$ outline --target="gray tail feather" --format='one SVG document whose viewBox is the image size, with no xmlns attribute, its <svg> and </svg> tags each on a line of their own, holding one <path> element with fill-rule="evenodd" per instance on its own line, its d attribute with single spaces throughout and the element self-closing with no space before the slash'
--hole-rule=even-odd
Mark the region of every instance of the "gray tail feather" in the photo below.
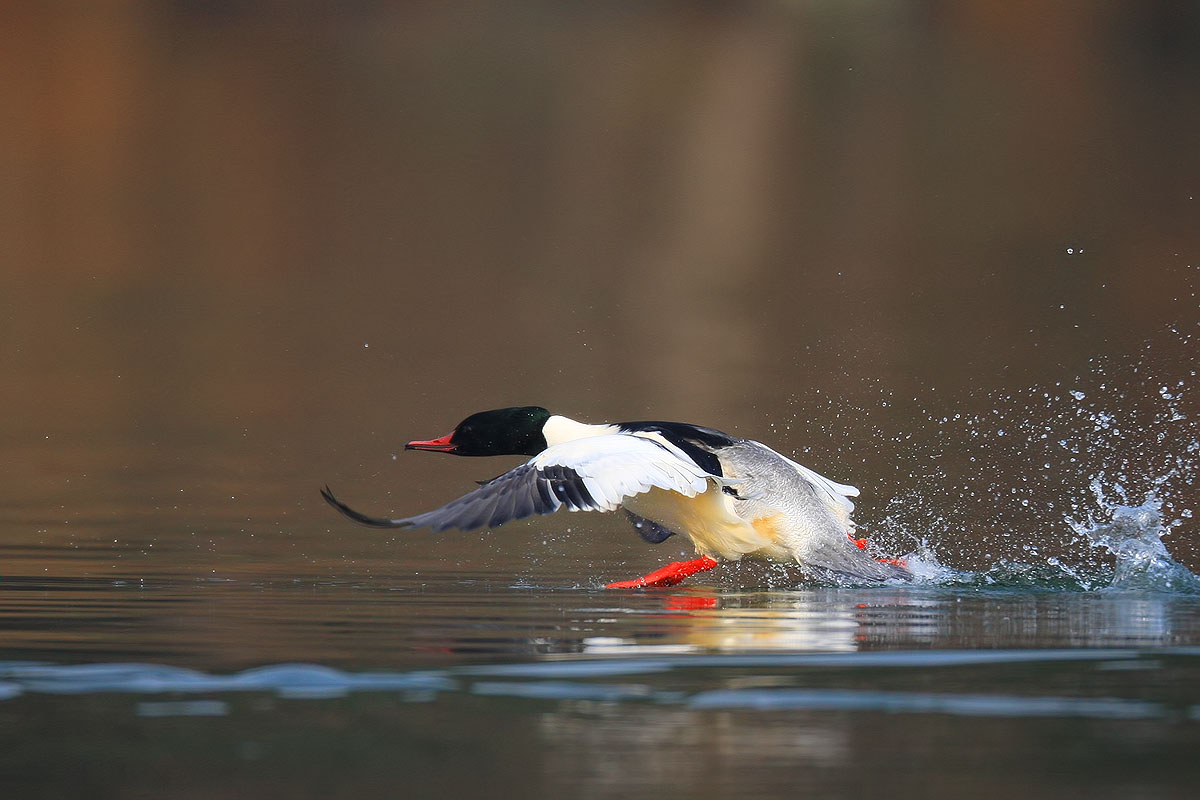
<svg viewBox="0 0 1200 800">
<path fill-rule="evenodd" d="M 876 560 L 846 539 L 845 545 L 839 542 L 835 547 L 824 547 L 818 552 L 810 554 L 801 561 L 805 566 L 860 580 L 873 581 L 901 580 L 908 581 L 914 578 L 910 570 L 896 564 L 881 562 Z"/>
</svg>

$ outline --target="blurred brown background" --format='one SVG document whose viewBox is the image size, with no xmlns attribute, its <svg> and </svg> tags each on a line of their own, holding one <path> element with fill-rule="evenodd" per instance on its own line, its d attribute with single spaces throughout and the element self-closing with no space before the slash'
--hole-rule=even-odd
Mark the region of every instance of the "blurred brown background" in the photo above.
<svg viewBox="0 0 1200 800">
<path fill-rule="evenodd" d="M 1099 471 L 1137 491 L 1178 466 L 1164 487 L 1172 520 L 1194 501 L 1196 265 L 1200 264 L 1200 7 L 1191 2 L 643 3 L 320 3 L 128 2 L 7 2 L 0 12 L 0 368 L 0 432 L 8 539 L 46 544 L 46 564 L 64 542 L 139 539 L 135 548 L 201 530 L 218 539 L 259 534 L 258 559 L 277 562 L 306 530 L 343 554 L 364 541 L 321 506 L 315 489 L 326 480 L 367 510 L 415 512 L 504 467 L 395 453 L 406 439 L 444 434 L 466 412 L 529 402 L 585 419 L 682 418 L 766 440 L 836 478 L 864 487 L 863 518 L 881 525 L 895 496 L 924 506 L 912 525 L 942 524 L 963 536 L 1030 535 L 1030 523 L 1058 529 Z M 1023 443 L 1046 432 L 1079 446 L 1028 453 Z M 1010 485 L 1036 502 L 1029 518 L 1012 515 Z M 1118 436 L 1093 424 L 1101 411 L 1131 423 Z M 110 568 L 104 549 L 84 571 Z M 1086 415 L 1070 399 L 1074 388 L 1086 393 Z"/>
</svg>

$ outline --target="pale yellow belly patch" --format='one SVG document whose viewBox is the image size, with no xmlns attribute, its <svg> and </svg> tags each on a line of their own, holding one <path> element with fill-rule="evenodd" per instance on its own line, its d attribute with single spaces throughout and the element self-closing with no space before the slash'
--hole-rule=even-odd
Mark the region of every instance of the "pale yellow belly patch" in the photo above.
<svg viewBox="0 0 1200 800">
<path fill-rule="evenodd" d="M 623 504 L 632 512 L 690 538 L 700 555 L 736 561 L 747 554 L 782 560 L 789 558 L 789 551 L 782 541 L 780 525 L 783 515 L 777 514 L 760 518 L 748 523 L 735 515 L 723 492 L 711 484 L 706 492 L 690 498 L 675 492 L 656 489 L 629 499 Z"/>
</svg>

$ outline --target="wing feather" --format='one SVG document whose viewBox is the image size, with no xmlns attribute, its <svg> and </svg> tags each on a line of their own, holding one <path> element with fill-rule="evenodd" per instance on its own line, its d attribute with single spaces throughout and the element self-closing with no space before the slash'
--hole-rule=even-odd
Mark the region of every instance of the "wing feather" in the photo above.
<svg viewBox="0 0 1200 800">
<path fill-rule="evenodd" d="M 496 527 L 528 516 L 553 513 L 565 505 L 571 511 L 589 510 L 612 511 L 619 507 L 625 499 L 658 488 L 692 497 L 707 490 L 711 481 L 723 484 L 725 479 L 707 473 L 682 452 L 649 439 L 627 434 L 608 434 L 563 442 L 548 448 L 534 458 L 440 508 L 406 518 L 392 519 L 368 516 L 339 501 L 327 487 L 321 493 L 328 503 L 349 518 L 367 526 L 393 528 L 429 528 L 435 531 L 451 529 L 471 530 L 484 527 Z"/>
<path fill-rule="evenodd" d="M 855 506 L 849 498 L 859 496 L 860 490 L 852 485 L 840 484 L 780 454 L 776 453 L 793 467 L 808 482 L 812 485 L 823 502 L 844 522 L 848 523 Z M 754 441 L 755 444 L 770 450 L 767 446 Z"/>
</svg>

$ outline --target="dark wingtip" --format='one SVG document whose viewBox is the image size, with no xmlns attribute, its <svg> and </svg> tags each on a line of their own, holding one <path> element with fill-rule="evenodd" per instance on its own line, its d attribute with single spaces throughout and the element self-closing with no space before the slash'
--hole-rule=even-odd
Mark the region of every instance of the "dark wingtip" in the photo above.
<svg viewBox="0 0 1200 800">
<path fill-rule="evenodd" d="M 407 520 L 399 519 L 394 520 L 366 515 L 348 506 L 336 498 L 327 484 L 320 492 L 326 502 L 346 517 L 360 524 L 371 527 L 388 528 L 409 528 L 413 526 Z"/>
</svg>

